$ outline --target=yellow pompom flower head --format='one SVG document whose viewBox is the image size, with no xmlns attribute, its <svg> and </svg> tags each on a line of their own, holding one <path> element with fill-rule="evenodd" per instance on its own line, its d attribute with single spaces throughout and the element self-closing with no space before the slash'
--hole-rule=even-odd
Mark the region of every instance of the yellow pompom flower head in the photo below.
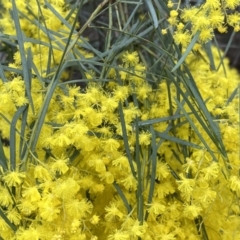
<svg viewBox="0 0 240 240">
<path fill-rule="evenodd" d="M 139 62 L 139 57 L 137 52 L 136 51 L 132 52 L 129 52 L 127 51 L 123 53 L 122 58 L 122 62 L 127 66 L 125 67 L 133 66 L 137 65 Z"/>
</svg>

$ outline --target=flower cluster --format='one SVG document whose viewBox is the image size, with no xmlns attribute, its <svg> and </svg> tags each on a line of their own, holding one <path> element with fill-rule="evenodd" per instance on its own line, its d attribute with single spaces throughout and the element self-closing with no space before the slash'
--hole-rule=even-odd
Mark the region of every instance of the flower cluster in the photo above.
<svg viewBox="0 0 240 240">
<path fill-rule="evenodd" d="M 205 43 L 213 39 L 214 34 L 214 30 L 218 30 L 221 33 L 227 33 L 227 25 L 232 26 L 237 33 L 240 29 L 240 14 L 237 12 L 232 13 L 239 5 L 239 0 L 226 0 L 222 1 L 218 0 L 208 0 L 197 6 L 191 7 L 186 7 L 182 9 L 179 8 L 179 4 L 175 4 L 171 1 L 168 2 L 168 6 L 170 9 L 170 15 L 168 19 L 169 24 L 174 28 L 174 38 L 177 44 L 181 44 L 184 46 L 188 46 L 192 38 L 195 34 L 199 33 L 199 40 L 201 43 Z M 163 33 L 168 32 L 164 28 Z"/>
<path fill-rule="evenodd" d="M 34 152 L 30 152 L 27 161 L 23 163 L 20 148 L 16 148 L 16 168 L 12 166 L 11 154 L 13 146 L 3 146 L 4 155 L 8 162 L 7 171 L 2 165 L 0 192 L 0 214 L 6 218 L 0 217 L 0 238 L 21 240 L 30 239 L 107 239 L 111 240 L 138 239 L 200 239 L 201 229 L 206 227 L 209 239 L 228 239 L 234 233 L 236 239 L 240 237 L 239 226 L 239 206 L 238 199 L 240 195 L 238 129 L 239 120 L 237 116 L 239 101 L 231 95 L 237 89 L 239 74 L 227 66 L 227 59 L 222 64 L 217 50 L 213 48 L 215 63 L 220 65 L 218 72 L 213 72 L 205 60 L 206 54 L 198 47 L 202 57 L 192 53 L 187 57 L 186 62 L 210 113 L 218 124 L 228 159 L 224 159 L 216 145 L 193 115 L 189 114 L 192 124 L 182 115 L 171 123 L 173 128 L 169 131 L 169 116 L 170 109 L 179 108 L 176 100 L 179 96 L 176 87 L 165 78 L 159 79 L 158 84 L 153 85 L 146 81 L 147 67 L 143 64 L 137 51 L 123 51 L 117 60 L 119 66 L 106 68 L 108 81 L 103 84 L 99 79 L 98 73 L 90 70 L 85 73 L 88 83 L 86 89 L 70 84 L 59 84 L 54 91 Z M 62 1 L 50 0 L 48 8 L 44 5 L 46 1 L 40 1 L 42 13 L 48 28 L 62 33 L 61 37 L 56 37 L 51 63 L 48 59 L 49 45 L 33 44 L 27 45 L 33 53 L 33 62 L 43 76 L 47 76 L 49 68 L 54 70 L 58 65 L 63 51 L 59 48 L 62 36 L 67 36 L 70 30 L 49 10 L 51 5 L 64 19 L 70 13 Z M 12 139 L 10 122 L 15 122 L 18 111 L 22 106 L 30 105 L 26 93 L 26 84 L 21 74 L 17 75 L 9 72 L 7 83 L 0 79 L 0 132 L 3 139 Z M 34 109 L 29 106 L 27 117 L 16 120 L 16 146 L 21 146 L 22 142 L 27 143 L 46 96 L 47 84 L 43 84 L 36 73 L 31 80 L 31 93 Z M 26 36 L 38 39 L 40 33 L 42 43 L 47 41 L 48 35 L 35 26 L 29 27 L 28 21 L 33 21 L 39 10 L 35 3 L 30 1 L 16 1 L 19 9 L 26 15 L 31 11 L 32 15 L 20 18 L 21 26 Z M 202 30 L 211 27 L 203 14 L 201 19 L 193 27 L 193 31 Z M 17 50 L 11 67 L 22 70 L 20 54 Z M 8 34 L 15 34 L 13 26 L 8 22 L 4 31 Z M 219 9 L 207 1 L 203 8 L 209 7 L 208 14 L 213 14 L 211 9 Z M 187 10 L 182 15 L 183 22 L 192 21 Z M 192 8 L 191 17 L 201 13 L 200 9 Z M 205 148 L 199 134 L 207 141 L 210 151 Z M 11 9 L 10 1 L 4 3 L 5 9 Z M 177 12 L 171 12 L 172 23 L 177 16 Z M 183 103 L 183 110 L 190 112 L 189 106 Z M 86 58 L 92 55 L 82 50 L 82 55 Z M 236 6 L 225 0 L 227 8 Z M 26 132 L 22 134 L 23 122 L 26 126 Z M 26 170 L 22 171 L 22 164 L 27 165 Z M 182 91 L 186 90 L 181 82 Z M 168 139 L 163 138 L 167 132 Z M 69 25 L 74 20 L 70 18 Z M 196 126 L 197 132 L 192 128 Z"/>
</svg>

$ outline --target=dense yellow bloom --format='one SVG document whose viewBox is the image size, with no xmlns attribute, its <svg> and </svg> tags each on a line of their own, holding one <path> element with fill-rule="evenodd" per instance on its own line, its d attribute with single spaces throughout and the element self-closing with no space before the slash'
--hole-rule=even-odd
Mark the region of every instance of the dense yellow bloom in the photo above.
<svg viewBox="0 0 240 240">
<path fill-rule="evenodd" d="M 48 181 L 52 179 L 52 175 L 50 173 L 47 169 L 40 165 L 38 165 L 34 167 L 34 177 L 40 181 Z"/>
<path fill-rule="evenodd" d="M 5 188 L 1 186 L 0 187 L 0 206 L 4 207 L 8 207 L 9 205 L 13 203 L 13 198 L 12 200 L 10 193 L 9 195 L 9 191 Z"/>
<path fill-rule="evenodd" d="M 114 99 L 118 100 L 116 101 L 122 100 L 120 101 L 124 101 L 128 95 L 129 92 L 128 87 L 122 86 L 118 86 L 116 90 L 114 92 Z"/>
<path fill-rule="evenodd" d="M 122 61 L 127 67 L 130 66 L 136 66 L 134 65 L 138 64 L 139 60 L 138 53 L 136 51 L 132 52 L 129 52 L 127 51 L 123 53 L 122 56 Z"/>
<path fill-rule="evenodd" d="M 174 40 L 175 40 L 177 44 L 182 44 L 183 48 L 184 47 L 188 46 L 191 40 L 191 36 L 189 32 L 187 31 L 184 32 L 181 30 L 177 31 L 176 31 L 174 35 Z"/>
<path fill-rule="evenodd" d="M 185 22 L 192 21 L 192 17 L 195 16 L 197 16 L 197 14 L 199 11 L 199 9 L 195 7 L 191 7 L 193 8 L 184 8 L 181 15 L 180 16 L 183 20 Z"/>
<path fill-rule="evenodd" d="M 38 202 L 41 198 L 41 196 L 36 186 L 32 186 L 34 187 L 25 187 L 25 188 L 22 193 L 22 196 L 27 200 L 30 202 Z"/>
<path fill-rule="evenodd" d="M 106 217 L 107 221 L 115 221 L 117 219 L 122 219 L 124 216 L 124 214 L 119 210 L 117 205 L 113 202 L 111 203 L 110 204 L 110 205 L 105 208 L 106 212 L 105 219 Z"/>
<path fill-rule="evenodd" d="M 156 173 L 156 177 L 158 180 L 162 180 L 166 178 L 170 175 L 170 172 L 167 164 L 160 161 L 158 161 Z"/>
<path fill-rule="evenodd" d="M 222 26 L 222 25 L 224 22 L 224 16 L 222 12 L 218 9 L 219 10 L 215 10 L 211 11 L 209 18 L 210 24 L 211 22 L 211 27 L 213 28 L 217 28 L 221 26 Z M 219 4 L 219 1 L 217 0 L 218 2 Z"/>
<path fill-rule="evenodd" d="M 41 237 L 39 230 L 36 229 L 32 227 L 28 228 L 30 229 L 24 229 L 24 230 L 22 229 L 18 232 L 17 237 L 17 239 L 21 240 L 25 240 L 30 239 L 36 240 L 40 239 L 40 235 Z"/>
<path fill-rule="evenodd" d="M 30 200 L 22 199 L 18 205 L 18 208 L 21 212 L 23 214 L 27 216 L 28 216 L 34 212 L 38 207 L 36 204 L 37 203 L 32 203 L 28 201 Z"/>
<path fill-rule="evenodd" d="M 137 95 L 139 100 L 143 100 L 147 99 L 149 95 L 152 91 L 152 89 L 150 85 L 146 84 L 143 85 L 138 87 L 137 91 Z"/>
<path fill-rule="evenodd" d="M 12 209 L 8 211 L 7 214 L 8 219 L 14 224 L 17 225 L 19 225 L 21 220 L 22 220 L 22 216 L 20 214 L 17 210 L 18 209 Z"/>
<path fill-rule="evenodd" d="M 186 163 L 182 165 L 182 166 L 186 173 L 190 172 L 191 171 L 192 173 L 196 173 L 198 169 L 198 167 L 195 161 L 189 158 L 186 158 Z"/>
<path fill-rule="evenodd" d="M 239 6 L 239 0 L 224 0 L 225 6 L 225 7 L 233 10 L 238 6 Z"/>
<path fill-rule="evenodd" d="M 53 190 L 52 190 L 55 195 L 60 198 L 63 199 L 73 198 L 77 193 L 79 191 L 80 187 L 77 181 L 70 177 L 66 178 L 68 179 L 58 179 L 55 186 Z"/>
<path fill-rule="evenodd" d="M 175 42 L 186 48 L 196 32 L 200 31 L 198 42 L 193 48 L 194 52 L 189 54 L 185 61 L 213 119 L 219 125 L 223 142 L 229 158 L 229 175 L 223 176 L 220 164 L 212 161 L 212 157 L 206 149 L 199 150 L 194 147 L 187 146 L 156 136 L 157 158 L 153 159 L 154 152 L 149 126 L 159 133 L 163 133 L 171 125 L 169 136 L 179 140 L 184 140 L 202 147 L 202 142 L 184 117 L 164 122 L 158 120 L 169 116 L 171 110 L 179 109 L 175 101 L 179 96 L 175 86 L 162 76 L 152 76 L 156 83 L 148 83 L 151 68 L 141 62 L 137 51 L 124 51 L 117 61 L 118 67 L 107 66 L 106 75 L 84 68 L 86 78 L 89 79 L 87 87 L 82 88 L 60 81 L 53 94 L 36 147 L 27 161 L 33 161 L 28 166 L 26 173 L 13 172 L 2 173 L 2 185 L 0 189 L 0 203 L 9 219 L 18 229 L 16 235 L 16 239 L 49 239 L 56 240 L 65 239 L 74 240 L 96 238 L 115 240 L 141 238 L 145 240 L 161 239 L 199 239 L 194 220 L 201 215 L 207 231 L 216 231 L 222 239 L 227 239 L 233 233 L 239 238 L 239 205 L 236 196 L 240 192 L 238 172 L 239 165 L 238 150 L 238 102 L 236 98 L 225 104 L 238 84 L 238 75 L 227 67 L 228 63 L 224 59 L 225 70 L 221 67 L 215 72 L 209 68 L 205 52 L 201 50 L 201 44 L 210 41 L 216 28 L 225 31 L 224 17 L 237 30 L 239 26 L 239 14 L 229 14 L 223 8 L 231 8 L 236 5 L 236 1 L 207 0 L 203 5 L 181 9 L 171 1 L 168 2 L 170 17 L 167 21 L 175 26 L 165 26 L 161 33 L 173 34 Z M 40 12 L 35 2 L 31 0 L 27 3 L 19 0 L 17 4 L 21 12 L 29 16 L 31 23 L 21 15 L 20 20 L 24 36 L 34 39 L 33 43 L 24 43 L 25 50 L 31 48 L 33 61 L 39 73 L 32 70 L 31 92 L 35 113 L 29 108 L 29 114 L 26 121 L 26 135 L 28 139 L 34 131 L 33 126 L 37 119 L 49 87 L 48 81 L 53 75 L 58 67 L 69 32 L 69 27 L 63 22 L 69 20 L 70 26 L 76 15 L 69 16 L 69 10 L 62 0 L 39 1 L 43 15 L 39 19 L 39 25 L 34 25 Z M 25 83 L 20 74 L 6 73 L 10 81 L 6 83 L 0 82 L 0 114 L 12 121 L 18 107 L 28 103 L 25 91 Z M 220 163 L 222 159 L 215 146 L 186 104 L 182 104 L 200 133 Z M 13 239 L 13 232 L 5 222 L 0 219 L 0 237 L 4 239 Z M 140 174 L 136 162 L 136 116 L 140 118 L 139 133 Z M 139 213 L 138 198 L 141 193 L 143 197 L 143 211 L 149 213 L 148 219 L 142 223 L 138 222 Z M 9 23 L 10 15 L 4 15 L 4 19 L 0 20 L 5 32 L 12 36 L 15 32 L 13 25 Z M 1 137 L 10 139 L 9 123 L 0 118 L 0 127 Z M 8 66 L 22 71 L 20 52 L 16 50 L 13 63 Z M 92 54 L 80 49 L 81 56 L 77 56 L 82 62 Z M 222 58 L 213 48 L 212 51 L 217 67 Z M 150 191 L 153 183 L 155 184 L 151 203 L 147 203 Z M 119 100 L 123 108 L 124 124 L 119 115 Z M 46 4 L 50 4 L 62 17 L 61 21 Z M 49 55 L 49 36 L 53 47 L 51 59 Z M 19 131 L 22 127 L 22 116 L 15 126 Z M 68 80 L 69 74 L 66 70 L 60 80 Z M 9 146 L 4 146 L 4 152 L 9 160 Z M 110 77 L 111 82 L 103 83 L 101 77 Z M 3 2 L 6 8 L 11 10 L 11 2 Z M 43 18 L 51 34 L 47 37 Z M 80 39 L 75 46 L 74 53 L 79 44 L 84 44 Z M 123 128 L 125 124 L 127 135 L 123 137 Z M 141 185 L 136 178 L 143 175 Z M 181 89 L 186 92 L 185 86 L 179 82 Z M 156 54 L 149 48 L 149 56 Z M 140 53 L 141 58 L 146 61 L 145 54 Z M 43 83 L 38 75 L 46 77 Z M 29 15 L 28 8 L 34 13 Z M 170 67 L 168 61 L 164 67 Z M 18 147 L 19 135 L 16 141 Z M 142 192 L 137 192 L 141 186 Z M 217 238 L 209 235 L 211 239 Z"/>
<path fill-rule="evenodd" d="M 214 34 L 213 33 L 213 29 L 209 28 L 205 29 L 203 29 L 200 34 L 199 36 L 199 40 L 204 43 L 208 42 L 209 41 L 213 38 Z"/>
<path fill-rule="evenodd" d="M 181 192 L 189 194 L 192 193 L 193 189 L 193 188 L 195 185 L 195 180 L 193 179 L 191 179 L 184 177 L 182 173 L 181 172 L 180 176 L 182 180 L 178 180 L 177 183 L 179 184 L 178 187 L 178 188 Z"/>
<path fill-rule="evenodd" d="M 114 182 L 114 178 L 113 174 L 109 171 L 107 171 L 105 172 L 100 174 L 100 177 L 103 181 L 104 179 L 107 184 L 112 184 Z"/>
<path fill-rule="evenodd" d="M 57 207 L 53 205 L 49 202 L 42 201 L 38 203 L 39 207 L 39 211 L 40 217 L 44 220 L 49 221 L 47 222 L 51 222 L 56 219 L 57 219 L 60 212 L 60 209 Z"/>
<path fill-rule="evenodd" d="M 109 234 L 108 240 L 128 240 L 130 236 L 129 235 L 127 231 L 117 230 L 115 230 L 115 233 L 110 235 Z"/>
<path fill-rule="evenodd" d="M 133 222 L 130 226 L 129 224 L 130 236 L 133 237 L 143 237 L 143 236 L 146 231 L 146 227 L 145 225 L 141 225 L 139 221 L 135 220 L 137 221 Z"/>
<path fill-rule="evenodd" d="M 237 192 L 238 193 L 240 193 L 240 178 L 236 176 L 231 176 L 229 180 L 230 189 Z"/>
<path fill-rule="evenodd" d="M 137 181 L 135 177 L 131 174 L 130 173 L 127 177 L 120 181 L 127 190 L 131 191 L 135 191 L 137 188 Z"/>
<path fill-rule="evenodd" d="M 65 210 L 68 215 L 68 216 L 72 217 L 76 217 L 77 219 L 81 219 L 85 217 L 86 217 L 86 215 L 91 213 L 92 211 L 93 206 L 92 205 L 89 201 L 87 201 L 84 199 L 80 201 L 77 199 L 70 199 L 72 200 L 68 200 L 65 204 Z"/>
<path fill-rule="evenodd" d="M 148 146 L 151 142 L 151 133 L 147 132 L 141 132 L 139 135 L 139 144 L 141 145 Z"/>
<path fill-rule="evenodd" d="M 228 15 L 227 20 L 229 25 L 233 26 L 234 28 L 235 25 L 239 25 L 240 21 L 240 13 L 235 13 Z"/>
<path fill-rule="evenodd" d="M 93 225 L 95 225 L 99 223 L 100 219 L 101 218 L 97 215 L 93 215 L 91 219 L 90 220 Z"/>
<path fill-rule="evenodd" d="M 183 214 L 188 218 L 193 220 L 194 219 L 199 216 L 202 210 L 202 208 L 193 204 L 191 205 L 186 205 L 184 208 Z"/>
<path fill-rule="evenodd" d="M 213 162 L 210 166 L 202 169 L 201 171 L 204 175 L 204 177 L 202 177 L 206 180 L 209 180 L 217 178 L 219 173 L 219 165 L 215 162 Z"/>
<path fill-rule="evenodd" d="M 157 201 L 153 201 L 151 204 L 147 204 L 149 205 L 148 211 L 149 213 L 154 215 L 156 216 L 161 214 L 166 210 L 166 206 L 163 204 Z"/>
<path fill-rule="evenodd" d="M 205 5 L 204 3 L 204 8 L 210 9 L 214 9 L 214 10 L 219 8 L 221 4 L 222 3 L 218 0 L 206 0 Z"/>
<path fill-rule="evenodd" d="M 26 174 L 25 173 L 17 172 L 10 172 L 6 174 L 3 178 L 3 179 L 8 186 L 10 187 L 14 186 L 15 187 L 23 183 L 25 176 L 26 178 Z"/>
<path fill-rule="evenodd" d="M 7 231 L 10 227 L 9 226 L 1 216 L 0 218 L 0 231 Z"/>
<path fill-rule="evenodd" d="M 60 174 L 65 174 L 68 170 L 69 168 L 67 164 L 69 160 L 68 158 L 64 159 L 62 156 L 62 159 L 58 159 L 54 160 L 54 161 L 51 166 L 51 169 L 55 172 L 59 173 Z"/>
</svg>

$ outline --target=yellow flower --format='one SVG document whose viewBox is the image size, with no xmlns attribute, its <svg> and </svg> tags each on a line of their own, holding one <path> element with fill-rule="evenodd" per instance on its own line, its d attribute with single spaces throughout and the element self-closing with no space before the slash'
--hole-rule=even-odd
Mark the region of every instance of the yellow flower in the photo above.
<svg viewBox="0 0 240 240">
<path fill-rule="evenodd" d="M 208 187 L 207 189 L 203 189 L 201 192 L 201 194 L 197 196 L 197 199 L 199 199 L 201 203 L 208 204 L 214 201 L 217 195 L 217 192 L 213 191 Z"/>
<path fill-rule="evenodd" d="M 51 175 L 47 169 L 40 165 L 38 165 L 34 167 L 34 178 L 37 178 L 38 180 L 39 181 L 43 181 L 41 182 L 52 180 L 52 176 Z"/>
<path fill-rule="evenodd" d="M 132 52 L 129 52 L 127 51 L 123 53 L 122 58 L 122 62 L 125 63 L 126 67 L 133 66 L 137 65 L 139 61 L 139 57 L 137 52 L 136 51 Z"/>
<path fill-rule="evenodd" d="M 196 16 L 192 16 L 192 20 L 193 26 L 194 31 L 200 30 L 207 29 L 210 27 L 210 22 L 209 17 L 205 17 L 207 16 L 197 14 Z"/>
<path fill-rule="evenodd" d="M 205 29 L 201 30 L 201 32 L 199 36 L 199 40 L 203 43 L 205 43 L 209 41 L 213 38 L 214 34 L 213 33 L 213 29 L 209 28 L 207 29 Z"/>
<path fill-rule="evenodd" d="M 122 81 L 123 81 L 127 80 L 128 76 L 128 72 L 123 70 L 121 70 L 120 72 L 119 70 L 120 77 Z M 119 65 L 120 68 L 123 68 L 123 66 Z"/>
<path fill-rule="evenodd" d="M 229 25 L 234 27 L 234 26 L 239 24 L 240 20 L 240 13 L 234 13 L 227 16 L 227 22 Z"/>
<path fill-rule="evenodd" d="M 148 204 L 149 208 L 148 206 L 148 211 L 149 213 L 154 215 L 156 216 L 161 214 L 166 210 L 166 206 L 158 201 L 154 200 L 151 204 Z"/>
<path fill-rule="evenodd" d="M 178 12 L 175 10 L 171 10 L 170 12 L 170 16 L 173 17 L 177 17 L 178 16 Z"/>
<path fill-rule="evenodd" d="M 41 239 L 39 230 L 33 227 L 31 227 L 27 229 L 22 230 L 24 229 L 20 229 L 20 231 L 18 231 L 17 235 L 17 239 L 25 240 L 29 239 L 36 240 Z"/>
<path fill-rule="evenodd" d="M 0 206 L 7 207 L 11 204 L 13 203 L 13 201 L 10 194 L 9 195 L 9 191 L 5 188 L 0 186 Z"/>
<path fill-rule="evenodd" d="M 80 187 L 77 181 L 70 177 L 66 178 L 68 179 L 58 179 L 56 183 L 56 185 L 52 191 L 56 196 L 62 199 L 66 199 L 74 197 L 77 193 L 79 191 Z"/>
<path fill-rule="evenodd" d="M 159 161 L 157 164 L 156 178 L 159 180 L 162 180 L 166 178 L 170 175 L 170 172 L 167 164 Z"/>
<path fill-rule="evenodd" d="M 128 87 L 126 86 L 119 86 L 115 89 L 114 94 L 114 100 L 115 98 L 118 102 L 119 100 L 124 101 L 126 99 L 129 93 Z"/>
<path fill-rule="evenodd" d="M 221 6 L 221 2 L 218 0 L 206 0 L 206 1 L 203 7 L 206 9 L 208 8 L 211 9 L 217 9 Z"/>
<path fill-rule="evenodd" d="M 182 18 L 184 22 L 192 21 L 194 15 L 195 16 L 196 16 L 199 10 L 198 8 L 194 7 L 190 8 L 184 8 L 181 15 L 180 14 L 181 20 Z"/>
<path fill-rule="evenodd" d="M 96 73 L 92 70 L 88 70 L 90 71 L 85 72 L 86 77 L 88 80 L 92 80 L 92 79 L 96 78 Z"/>
<path fill-rule="evenodd" d="M 48 202 L 44 201 L 42 201 L 38 203 L 39 209 L 39 213 L 42 219 L 48 221 L 48 222 L 52 222 L 58 217 L 60 212 L 60 208 L 57 207 L 53 205 L 50 202 L 46 201 Z"/>
<path fill-rule="evenodd" d="M 165 35 L 167 34 L 167 29 L 162 29 L 161 32 L 164 36 Z"/>
<path fill-rule="evenodd" d="M 129 166 L 129 162 L 127 157 L 123 156 L 122 156 L 118 158 L 114 160 L 113 160 L 112 164 L 114 165 L 112 166 L 115 166 L 122 170 L 127 168 L 128 170 Z"/>
<path fill-rule="evenodd" d="M 104 179 L 107 184 L 112 184 L 114 181 L 114 177 L 112 173 L 108 171 L 105 172 L 100 175 L 100 176 L 103 181 Z"/>
<path fill-rule="evenodd" d="M 167 4 L 168 8 L 172 8 L 174 6 L 173 2 L 169 0 Z"/>
<path fill-rule="evenodd" d="M 223 11 L 217 10 L 213 10 L 215 11 L 211 11 L 209 18 L 211 25 L 212 28 L 217 28 L 221 26 L 222 26 L 222 25 L 224 22 L 224 16 L 222 12 Z"/>
<path fill-rule="evenodd" d="M 228 9 L 234 10 L 238 5 L 239 7 L 239 0 L 226 0 L 224 1 L 225 3 L 225 8 L 230 8 Z"/>
<path fill-rule="evenodd" d="M 218 27 L 217 30 L 221 33 L 226 33 L 227 31 L 227 27 L 222 25 Z"/>
<path fill-rule="evenodd" d="M 219 171 L 219 165 L 215 162 L 213 162 L 210 166 L 205 168 L 201 169 L 201 172 L 205 175 L 202 177 L 206 180 L 216 179 L 218 177 Z"/>
<path fill-rule="evenodd" d="M 190 171 L 192 171 L 192 173 L 196 173 L 198 169 L 196 161 L 193 160 L 187 157 L 186 159 L 186 163 L 182 165 L 182 167 L 185 171 L 187 173 Z"/>
<path fill-rule="evenodd" d="M 108 152 L 112 152 L 117 151 L 120 146 L 119 142 L 116 140 L 112 138 L 110 138 L 104 141 L 102 146 L 105 151 Z"/>
<path fill-rule="evenodd" d="M 138 238 L 143 237 L 143 235 L 146 231 L 146 227 L 145 223 L 144 225 L 141 225 L 139 221 L 137 220 L 129 226 L 130 233 L 133 238 L 138 237 Z"/>
<path fill-rule="evenodd" d="M 111 78 L 115 79 L 116 77 L 116 70 L 114 68 L 110 68 L 108 72 L 108 77 Z"/>
<path fill-rule="evenodd" d="M 19 210 L 20 210 L 21 213 L 28 216 L 36 210 L 38 206 L 36 205 L 38 204 L 34 204 L 28 201 L 29 200 L 22 199 L 20 203 L 17 205 Z"/>
<path fill-rule="evenodd" d="M 99 223 L 100 219 L 98 215 L 94 214 L 90 220 L 90 221 L 93 225 L 97 225 Z"/>
<path fill-rule="evenodd" d="M 26 97 L 22 96 L 18 96 L 18 97 L 14 99 L 15 101 L 16 106 L 18 107 L 23 106 L 29 103 L 28 99 Z"/>
<path fill-rule="evenodd" d="M 6 222 L 1 216 L 0 219 L 0 231 L 5 231 L 9 229 L 9 226 Z"/>
<path fill-rule="evenodd" d="M 84 199 L 80 201 L 77 199 L 69 199 L 65 204 L 66 213 L 70 216 L 72 217 L 79 218 L 83 218 L 85 217 L 92 212 L 93 205 L 88 201 Z"/>
<path fill-rule="evenodd" d="M 32 186 L 34 187 L 29 187 L 24 189 L 22 193 L 22 196 L 27 200 L 31 202 L 36 202 L 40 200 L 41 198 L 41 196 L 36 186 Z"/>
<path fill-rule="evenodd" d="M 186 205 L 184 208 L 183 212 L 184 216 L 192 220 L 193 220 L 197 217 L 198 217 L 202 210 L 202 208 L 196 205 L 192 204 L 193 205 Z"/>
<path fill-rule="evenodd" d="M 150 85 L 148 84 L 143 84 L 143 85 L 138 87 L 137 89 L 137 93 L 138 99 L 143 100 L 147 98 L 148 96 L 152 91 L 152 89 Z"/>
<path fill-rule="evenodd" d="M 62 155 L 62 159 L 58 159 L 54 160 L 53 165 L 52 163 L 51 168 L 56 174 L 56 172 L 60 174 L 65 174 L 68 170 L 69 168 L 67 164 L 69 160 L 69 158 L 65 158 L 65 160 L 63 156 Z"/>
<path fill-rule="evenodd" d="M 6 173 L 8 174 L 4 176 L 3 179 L 8 186 L 10 187 L 14 186 L 15 187 L 21 184 L 22 184 L 23 181 L 26 176 L 26 174 L 25 173 L 15 172 L 9 172 L 11 173 Z"/>
<path fill-rule="evenodd" d="M 16 92 L 20 94 L 23 93 L 24 93 L 25 88 L 24 81 L 19 77 L 14 77 L 16 78 L 12 78 L 14 79 L 6 83 L 7 88 L 12 92 Z"/>
<path fill-rule="evenodd" d="M 137 181 L 135 177 L 130 173 L 127 177 L 120 181 L 122 184 L 123 182 L 124 187 L 128 190 L 135 191 L 137 188 Z"/>
<path fill-rule="evenodd" d="M 10 221 L 16 225 L 19 225 L 22 218 L 19 212 L 14 208 L 15 209 L 12 209 L 7 212 L 7 216 Z"/>
<path fill-rule="evenodd" d="M 193 179 L 191 179 L 184 177 L 182 173 L 180 173 L 179 176 L 180 176 L 182 180 L 177 180 L 177 182 L 179 185 L 178 184 L 178 189 L 183 193 L 188 193 L 186 194 L 192 193 L 193 189 L 193 188 L 195 185 L 195 180 Z"/>
<path fill-rule="evenodd" d="M 52 138 L 52 143 L 53 145 L 61 147 L 68 146 L 72 143 L 72 140 L 63 133 L 59 132 L 54 136 L 53 140 Z"/>
<path fill-rule="evenodd" d="M 189 42 L 190 44 L 191 36 L 188 31 L 183 32 L 182 30 L 177 30 L 174 35 L 174 39 L 177 44 L 182 44 L 183 48 L 184 47 L 188 46 Z"/>
<path fill-rule="evenodd" d="M 117 205 L 113 202 L 109 204 L 111 205 L 109 206 L 108 206 L 105 208 L 106 212 L 106 213 L 105 217 L 107 221 L 117 220 L 116 219 L 116 218 L 121 219 L 125 216 L 124 215 L 118 208 Z"/>
<path fill-rule="evenodd" d="M 80 227 L 81 223 L 78 219 L 75 218 L 75 220 L 74 218 L 71 224 L 71 233 L 76 233 L 78 228 Z"/>
<path fill-rule="evenodd" d="M 121 230 L 115 230 L 115 233 L 114 233 L 110 235 L 109 234 L 108 240 L 129 240 L 130 238 L 129 234 L 128 233 L 128 232 Z"/>
<path fill-rule="evenodd" d="M 147 132 L 141 132 L 139 135 L 139 144 L 142 145 L 148 146 L 151 142 L 151 133 Z"/>
<path fill-rule="evenodd" d="M 231 176 L 229 180 L 229 185 L 231 190 L 236 191 L 239 193 L 240 191 L 240 178 L 236 176 Z"/>
</svg>

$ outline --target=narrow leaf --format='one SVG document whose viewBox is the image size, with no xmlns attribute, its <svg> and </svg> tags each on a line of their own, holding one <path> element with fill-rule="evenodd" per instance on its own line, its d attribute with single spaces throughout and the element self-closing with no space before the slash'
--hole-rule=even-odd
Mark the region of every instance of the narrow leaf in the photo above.
<svg viewBox="0 0 240 240">
<path fill-rule="evenodd" d="M 29 85 L 31 77 L 30 78 L 29 69 L 32 66 L 28 66 L 28 63 L 25 54 L 24 45 L 24 41 L 21 28 L 19 19 L 18 15 L 18 11 L 16 5 L 15 0 L 12 0 L 12 8 L 13 14 L 12 14 L 15 25 L 18 42 L 19 50 L 21 57 L 22 65 L 23 77 L 26 85 L 26 89 L 27 97 L 28 97 L 31 108 L 34 109 L 31 95 L 31 91 Z"/>
<path fill-rule="evenodd" d="M 158 20 L 155 9 L 152 3 L 152 0 L 145 0 L 147 6 L 151 15 L 154 25 L 155 29 L 158 27 Z"/>
<path fill-rule="evenodd" d="M 122 133 L 123 137 L 124 145 L 126 153 L 129 163 L 133 176 L 137 177 L 136 176 L 135 169 L 134 169 L 132 156 L 131 154 L 129 145 L 128 140 L 127 132 L 125 122 L 123 110 L 122 104 L 123 103 L 119 102 L 119 112 L 121 125 L 122 129 Z"/>
<path fill-rule="evenodd" d="M 0 215 L 3 219 L 15 233 L 17 230 L 16 226 L 11 223 L 11 222 L 4 213 L 0 207 Z"/>
<path fill-rule="evenodd" d="M 132 210 L 132 208 L 129 204 L 124 194 L 119 186 L 115 181 L 113 184 L 113 185 L 117 191 L 119 195 L 124 203 L 126 208 L 127 208 L 129 214 Z"/>
<path fill-rule="evenodd" d="M 5 172 L 8 168 L 8 164 L 7 163 L 8 161 L 5 155 L 2 142 L 1 137 L 0 140 L 0 164 Z"/>
<path fill-rule="evenodd" d="M 15 170 L 16 168 L 16 125 L 18 120 L 24 111 L 27 107 L 28 106 L 23 106 L 19 108 L 15 114 L 12 120 L 10 128 L 10 168 L 11 170 Z"/>
</svg>

